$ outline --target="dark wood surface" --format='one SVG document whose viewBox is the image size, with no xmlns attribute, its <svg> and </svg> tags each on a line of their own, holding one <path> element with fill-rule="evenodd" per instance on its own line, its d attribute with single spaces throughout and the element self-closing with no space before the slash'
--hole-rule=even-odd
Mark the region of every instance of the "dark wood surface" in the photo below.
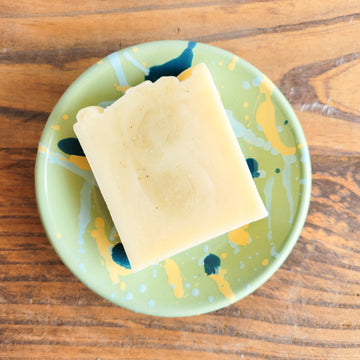
<svg viewBox="0 0 360 360">
<path fill-rule="evenodd" d="M 296 1 L 247 0 L 239 1 L 192 0 L 178 1 L 60 1 L 0 1 L 0 318 L 0 358 L 7 359 L 322 359 L 360 359 L 360 16 L 360 0 Z M 271 279 L 248 297 L 224 309 L 205 315 L 178 319 L 144 316 L 113 305 L 96 295 L 79 282 L 62 263 L 49 243 L 39 219 L 34 191 L 34 166 L 39 138 L 51 110 L 67 87 L 88 67 L 103 57 L 126 46 L 158 39 L 184 39 L 205 42 L 233 52 L 256 66 L 278 85 L 294 108 L 302 125 L 309 144 L 313 169 L 313 185 L 310 209 L 301 237 L 287 260 Z"/>
</svg>

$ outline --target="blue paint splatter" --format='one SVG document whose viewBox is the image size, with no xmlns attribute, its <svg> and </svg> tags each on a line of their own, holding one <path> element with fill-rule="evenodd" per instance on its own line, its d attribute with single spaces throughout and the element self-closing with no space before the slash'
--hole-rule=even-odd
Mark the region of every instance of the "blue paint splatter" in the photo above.
<svg viewBox="0 0 360 360">
<path fill-rule="evenodd" d="M 209 295 L 208 300 L 211 304 L 214 300 L 214 297 L 213 296 L 210 296 Z"/>
<path fill-rule="evenodd" d="M 269 230 L 268 235 L 268 240 L 271 241 L 272 239 L 271 220 L 271 212 L 272 194 L 274 182 L 274 177 L 270 177 L 266 183 L 263 190 L 264 191 L 265 199 L 265 206 L 269 214 L 268 219 L 268 226 Z"/>
<path fill-rule="evenodd" d="M 199 258 L 197 264 L 198 262 L 198 266 L 200 266 L 200 267 L 204 265 L 204 260 L 205 256 Z"/>
<path fill-rule="evenodd" d="M 199 295 L 199 290 L 197 288 L 193 288 L 195 289 L 192 289 L 192 294 L 195 298 L 196 297 Z"/>
<path fill-rule="evenodd" d="M 95 179 L 93 174 L 92 171 L 80 169 L 79 167 L 72 163 L 68 161 L 65 161 L 68 159 L 59 153 L 52 154 L 46 147 L 44 144 L 40 143 L 39 142 L 39 146 L 41 146 L 46 149 L 46 152 L 42 151 L 39 153 L 46 157 L 46 161 L 52 164 L 56 164 L 68 170 L 93 184 L 93 185 L 98 186 Z"/>
<path fill-rule="evenodd" d="M 291 171 L 292 164 L 296 163 L 296 155 L 286 156 L 282 155 L 285 163 L 282 174 L 283 185 L 286 191 L 288 202 L 290 212 L 289 223 L 293 223 L 294 215 L 294 201 L 292 193 Z"/>
<path fill-rule="evenodd" d="M 280 169 L 278 168 L 276 168 L 275 171 L 275 173 L 279 174 L 280 173 Z"/>
<path fill-rule="evenodd" d="M 149 307 L 153 307 L 155 305 L 155 301 L 153 299 L 149 299 L 148 301 L 148 305 Z"/>
<path fill-rule="evenodd" d="M 125 299 L 127 300 L 131 300 L 133 298 L 133 294 L 131 292 L 127 292 L 125 295 Z"/>
<path fill-rule="evenodd" d="M 112 105 L 116 100 L 111 100 L 107 101 L 103 101 L 97 104 L 97 106 L 104 107 L 102 108 L 107 108 L 107 107 Z"/>
<path fill-rule="evenodd" d="M 230 110 L 226 110 L 227 115 L 231 125 L 234 133 L 237 138 L 238 138 L 241 136 L 242 130 L 241 124 L 237 121 L 233 115 L 232 111 Z"/>
<path fill-rule="evenodd" d="M 214 274 L 218 274 L 218 271 L 221 264 L 221 261 L 219 257 L 213 254 L 208 254 L 204 260 L 204 270 L 207 275 Z"/>
<path fill-rule="evenodd" d="M 148 75 L 149 74 L 149 70 L 131 56 L 128 52 L 124 52 L 124 57 L 136 67 L 140 70 L 146 75 Z"/>
<path fill-rule="evenodd" d="M 310 156 L 308 148 L 304 148 L 300 160 L 302 163 L 306 163 L 306 162 L 310 161 Z"/>
<path fill-rule="evenodd" d="M 81 263 L 77 266 L 84 272 L 86 272 L 85 266 L 84 263 Z"/>
<path fill-rule="evenodd" d="M 252 84 L 254 87 L 258 87 L 260 84 L 262 80 L 262 77 L 256 77 L 252 80 Z"/>
<path fill-rule="evenodd" d="M 116 52 L 111 54 L 107 57 L 111 64 L 115 72 L 117 78 L 119 82 L 120 87 L 122 88 L 125 86 L 129 86 L 129 85 L 125 76 L 125 74 L 122 68 L 122 66 L 119 54 Z"/>
<path fill-rule="evenodd" d="M 147 288 L 145 284 L 141 284 L 139 287 L 139 292 L 143 293 L 146 292 Z"/>
<path fill-rule="evenodd" d="M 150 67 L 148 75 L 145 76 L 145 80 L 149 80 L 154 82 L 163 76 L 178 76 L 182 72 L 188 68 L 191 67 L 193 58 L 193 49 L 197 43 L 195 42 L 189 42 L 187 47 L 178 57 L 171 60 L 163 64 Z"/>
<path fill-rule="evenodd" d="M 69 155 L 85 156 L 85 155 L 81 146 L 78 139 L 70 137 L 60 140 L 57 145 L 60 150 Z"/>
<path fill-rule="evenodd" d="M 279 257 L 280 255 L 276 250 L 275 246 L 273 246 L 270 251 L 271 256 L 275 258 Z"/>
<path fill-rule="evenodd" d="M 113 261 L 122 266 L 128 269 L 132 268 L 131 267 L 127 256 L 122 243 L 118 243 L 113 247 L 112 252 L 112 257 Z"/>
<path fill-rule="evenodd" d="M 109 238 L 112 242 L 115 238 L 115 236 L 118 236 L 118 233 L 114 225 L 111 230 L 109 236 Z"/>
<path fill-rule="evenodd" d="M 250 141 L 250 144 L 256 147 L 262 148 L 267 151 L 270 151 L 273 155 L 277 155 L 278 151 L 274 148 L 272 146 L 270 142 L 265 140 L 261 137 L 257 137 L 253 131 L 249 127 L 249 129 L 239 121 L 235 118 L 231 110 L 226 109 L 227 115 L 236 137 L 239 138 L 243 138 L 246 142 Z"/>
<path fill-rule="evenodd" d="M 242 83 L 242 87 L 246 90 L 250 88 L 250 83 L 248 81 L 244 80 Z"/>
<path fill-rule="evenodd" d="M 86 231 L 86 227 L 87 227 L 91 220 L 91 197 L 92 189 L 93 185 L 89 182 L 85 181 L 81 189 L 80 196 L 80 208 L 78 220 L 78 226 L 79 230 L 78 235 L 78 242 L 80 246 L 84 245 L 84 239 L 83 237 Z M 81 251 L 83 249 L 80 247 Z"/>
<path fill-rule="evenodd" d="M 255 159 L 251 158 L 247 158 L 246 161 L 250 171 L 253 178 L 256 178 L 260 176 L 260 173 L 258 171 L 258 163 Z"/>
</svg>

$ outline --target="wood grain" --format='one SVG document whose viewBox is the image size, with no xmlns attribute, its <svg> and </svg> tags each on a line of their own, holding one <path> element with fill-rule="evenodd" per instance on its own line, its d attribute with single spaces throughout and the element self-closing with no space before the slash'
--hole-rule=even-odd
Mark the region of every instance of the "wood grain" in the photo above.
<svg viewBox="0 0 360 360">
<path fill-rule="evenodd" d="M 360 359 L 360 155 L 359 148 L 360 126 L 360 2 L 355 0 L 303 1 L 280 0 L 238 1 L 231 0 L 139 1 L 90 0 L 84 3 L 65 0 L 53 2 L 20 0 L 11 2 L 0 0 L 0 310 L 0 357 L 6 359 L 204 359 L 354 359 Z M 313 171 L 313 187 L 309 214 L 299 240 L 289 257 L 273 277 L 250 296 L 228 307 L 206 315 L 184 318 L 161 318 L 141 315 L 113 305 L 92 292 L 76 279 L 62 263 L 48 241 L 37 212 L 34 185 L 34 168 L 37 146 L 43 127 L 52 109 L 64 91 L 84 70 L 109 53 L 134 44 L 161 39 L 184 39 L 205 42 L 236 53 L 268 75 L 290 101 L 303 127 L 310 149 Z"/>
</svg>

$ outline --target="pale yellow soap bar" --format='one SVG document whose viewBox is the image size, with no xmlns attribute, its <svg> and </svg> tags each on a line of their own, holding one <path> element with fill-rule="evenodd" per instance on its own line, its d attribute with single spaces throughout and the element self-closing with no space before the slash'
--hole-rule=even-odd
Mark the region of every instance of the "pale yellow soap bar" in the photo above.
<svg viewBox="0 0 360 360">
<path fill-rule="evenodd" d="M 133 271 L 137 271 L 219 235 L 267 216 L 267 212 L 260 197 L 228 119 L 217 90 L 206 65 L 200 64 L 187 71 L 184 77 L 163 77 L 154 83 L 146 81 L 128 90 L 126 94 L 105 110 L 100 107 L 88 107 L 79 111 L 74 129 L 89 162 L 125 249 Z"/>
</svg>

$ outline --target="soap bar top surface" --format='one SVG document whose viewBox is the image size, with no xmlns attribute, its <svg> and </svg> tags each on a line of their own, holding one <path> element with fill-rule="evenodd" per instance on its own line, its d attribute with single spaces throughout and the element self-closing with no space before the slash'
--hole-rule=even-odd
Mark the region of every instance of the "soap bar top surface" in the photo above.
<svg viewBox="0 0 360 360">
<path fill-rule="evenodd" d="M 199 64 L 187 71 L 186 76 L 172 77 L 162 77 L 154 83 L 146 81 L 135 87 L 128 89 L 124 96 L 105 109 L 95 106 L 85 108 L 79 111 L 74 129 L 88 160 L 125 249 L 134 272 L 224 233 L 267 216 L 267 212 L 260 197 L 228 119 L 215 85 L 208 69 L 204 64 Z"/>
</svg>

